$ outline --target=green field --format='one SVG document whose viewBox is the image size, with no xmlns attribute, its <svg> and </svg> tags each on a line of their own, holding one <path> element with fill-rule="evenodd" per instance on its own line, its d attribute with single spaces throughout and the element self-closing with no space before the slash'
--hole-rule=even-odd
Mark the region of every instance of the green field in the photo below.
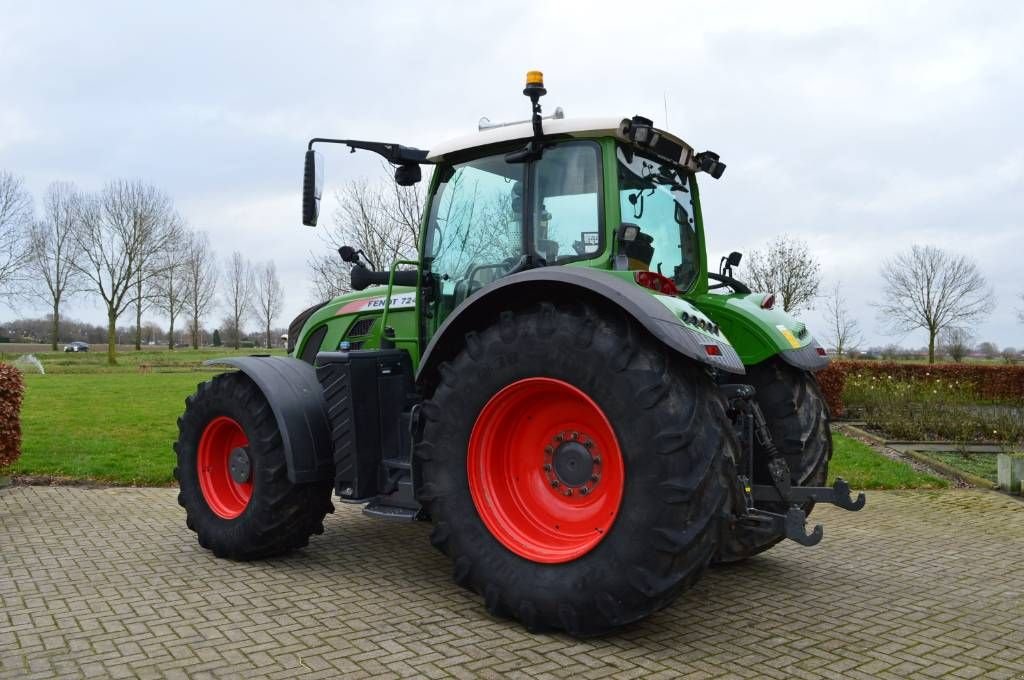
<svg viewBox="0 0 1024 680">
<path fill-rule="evenodd" d="M 89 480 L 121 484 L 160 485 L 173 483 L 174 454 L 171 447 L 177 433 L 176 420 L 184 408 L 184 398 L 194 391 L 198 383 L 209 379 L 216 370 L 200 367 L 203 359 L 237 353 L 226 350 L 158 350 L 123 353 L 118 367 L 105 367 L 103 354 L 39 353 L 47 374 L 26 374 L 26 392 L 22 415 L 23 433 L 23 455 L 11 470 L 16 474 Z M 840 475 L 856 489 L 942 488 L 948 485 L 947 481 L 918 473 L 904 463 L 888 459 L 861 443 L 836 433 L 830 481 Z"/>
<path fill-rule="evenodd" d="M 877 489 L 945 488 L 949 486 L 948 480 L 917 472 L 906 463 L 888 458 L 878 453 L 868 445 L 835 432 L 833 436 L 834 448 L 833 457 L 830 465 L 829 484 L 833 483 L 836 477 L 843 477 L 854 490 Z"/>
</svg>

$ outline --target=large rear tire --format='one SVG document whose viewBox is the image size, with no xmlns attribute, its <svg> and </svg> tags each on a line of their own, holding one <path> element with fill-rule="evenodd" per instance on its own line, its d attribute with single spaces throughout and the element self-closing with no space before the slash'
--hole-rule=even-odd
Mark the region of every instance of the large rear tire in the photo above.
<svg viewBox="0 0 1024 680">
<path fill-rule="evenodd" d="M 219 557 L 237 560 L 248 560 L 278 555 L 306 545 L 310 535 L 323 533 L 323 517 L 332 510 L 330 482 L 295 485 L 288 480 L 282 440 L 269 404 L 256 384 L 241 372 L 220 374 L 199 385 L 196 393 L 186 399 L 186 410 L 178 420 L 179 436 L 173 447 L 177 455 L 175 474 L 180 486 L 178 501 L 186 510 L 186 525 L 198 534 L 199 543 Z"/>
<path fill-rule="evenodd" d="M 813 373 L 794 368 L 777 357 L 747 368 L 747 382 L 755 387 L 757 401 L 766 419 L 774 444 L 787 460 L 794 486 L 822 486 L 827 483 L 828 466 L 832 453 L 829 409 Z M 716 557 L 716 562 L 734 562 L 746 559 L 771 548 L 784 539 L 782 535 L 753 531 L 739 525 L 735 530 L 727 533 Z M 760 484 L 772 484 L 767 466 L 768 455 L 758 442 L 754 445 L 754 482 Z M 785 513 L 788 507 L 781 503 L 764 502 L 756 505 L 770 512 Z M 815 504 L 809 501 L 802 508 L 809 515 Z"/>
<path fill-rule="evenodd" d="M 578 636 L 599 634 L 644 617 L 667 604 L 698 579 L 716 551 L 723 512 L 731 507 L 730 482 L 736 444 L 716 388 L 705 370 L 674 355 L 632 323 L 585 306 L 570 308 L 547 304 L 522 312 L 505 311 L 491 327 L 466 335 L 464 348 L 451 363 L 441 367 L 439 384 L 423 406 L 424 428 L 415 449 L 424 482 L 419 497 L 435 523 L 431 542 L 452 559 L 455 582 L 481 595 L 490 613 L 517 618 L 531 630 L 561 629 Z"/>
</svg>

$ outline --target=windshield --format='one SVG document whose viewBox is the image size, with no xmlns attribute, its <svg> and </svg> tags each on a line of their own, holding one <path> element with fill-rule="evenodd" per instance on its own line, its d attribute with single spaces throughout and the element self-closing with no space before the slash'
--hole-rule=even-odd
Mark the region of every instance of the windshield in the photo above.
<svg viewBox="0 0 1024 680">
<path fill-rule="evenodd" d="M 691 195 L 688 187 L 689 175 L 674 165 L 645 157 L 621 146 L 617 151 L 621 222 L 638 225 L 645 241 L 650 237 L 653 254 L 647 264 L 649 269 L 673 279 L 680 290 L 686 290 L 692 285 L 699 269 L 698 246 Z"/>
</svg>

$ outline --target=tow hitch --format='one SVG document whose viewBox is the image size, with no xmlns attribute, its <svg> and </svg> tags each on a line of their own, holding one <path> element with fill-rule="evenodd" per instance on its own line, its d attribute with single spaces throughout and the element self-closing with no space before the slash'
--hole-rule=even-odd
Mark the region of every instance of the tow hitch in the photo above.
<svg viewBox="0 0 1024 680">
<path fill-rule="evenodd" d="M 720 387 L 728 402 L 729 412 L 742 443 L 742 458 L 738 463 L 738 479 L 746 503 L 743 512 L 735 517 L 736 522 L 753 531 L 782 536 L 805 546 L 814 546 L 823 538 L 823 527 L 816 524 L 809 534 L 806 530 L 806 512 L 803 506 L 809 502 L 828 503 L 849 511 L 858 511 L 866 505 L 865 495 L 860 492 L 854 500 L 848 482 L 838 477 L 832 487 L 794 486 L 787 461 L 774 444 L 763 413 L 754 398 L 756 392 L 752 386 L 744 384 L 728 384 Z M 753 484 L 755 443 L 759 443 L 768 456 L 767 467 L 773 484 Z M 784 514 L 763 508 L 763 503 L 784 504 L 790 505 Z"/>
</svg>

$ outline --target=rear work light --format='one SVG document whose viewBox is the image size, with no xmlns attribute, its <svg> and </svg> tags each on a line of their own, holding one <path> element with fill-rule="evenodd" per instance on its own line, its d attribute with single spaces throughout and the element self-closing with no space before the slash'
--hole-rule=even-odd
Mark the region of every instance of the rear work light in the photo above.
<svg viewBox="0 0 1024 680">
<path fill-rule="evenodd" d="M 707 356 L 722 356 L 721 348 L 717 345 L 713 345 L 709 344 L 704 346 Z"/>
<path fill-rule="evenodd" d="M 678 294 L 678 290 L 674 282 L 669 278 L 655 272 L 639 271 L 634 276 L 636 283 L 657 293 L 674 296 Z"/>
<path fill-rule="evenodd" d="M 776 302 L 776 293 L 771 293 L 765 297 L 762 301 L 760 305 L 762 309 L 768 310 L 773 309 Z"/>
</svg>

